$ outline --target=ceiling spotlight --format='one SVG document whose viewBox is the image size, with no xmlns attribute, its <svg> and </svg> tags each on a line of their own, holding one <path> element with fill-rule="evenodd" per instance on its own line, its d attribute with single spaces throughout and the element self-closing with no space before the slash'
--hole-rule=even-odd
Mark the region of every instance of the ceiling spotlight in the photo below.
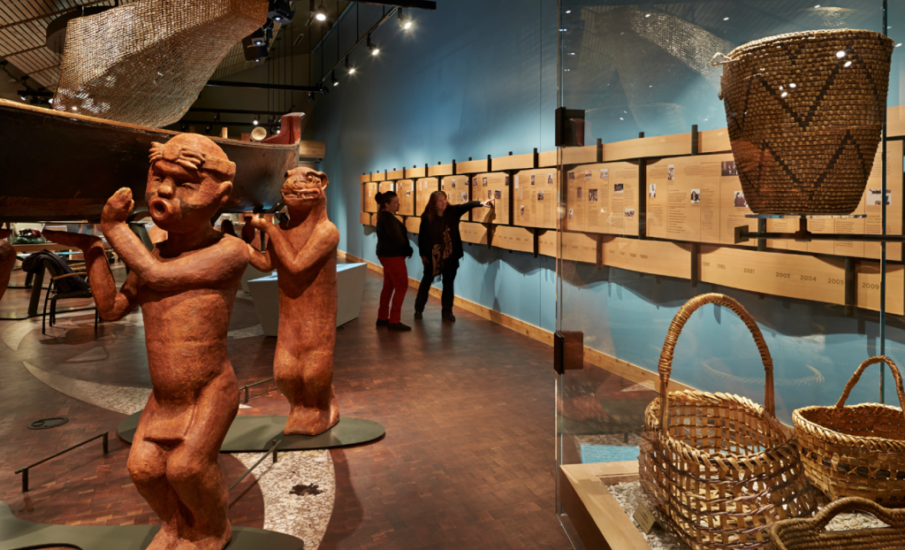
<svg viewBox="0 0 905 550">
<path fill-rule="evenodd" d="M 380 50 L 378 46 L 374 43 L 371 40 L 371 36 L 372 35 L 368 34 L 367 39 L 367 46 L 370 51 L 372 56 L 376 56 L 379 54 Z"/>
<path fill-rule="evenodd" d="M 270 0 L 268 12 L 268 17 L 276 22 L 283 24 L 290 24 L 294 15 L 294 9 L 291 0 Z"/>
<path fill-rule="evenodd" d="M 52 97 L 48 99 L 48 103 L 52 105 L 53 103 L 53 99 Z"/>
<path fill-rule="evenodd" d="M 252 123 L 254 126 L 258 126 L 259 122 L 259 116 L 256 115 L 252 122 Z"/>
<path fill-rule="evenodd" d="M 308 95 L 308 100 L 313 103 L 315 101 L 315 97 L 314 92 L 308 92 L 307 97 Z"/>
<path fill-rule="evenodd" d="M 332 73 L 331 80 L 333 86 L 335 87 L 339 85 L 339 81 L 336 78 L 335 73 L 335 69 Z"/>
<path fill-rule="evenodd" d="M 411 18 L 407 17 L 403 14 L 403 9 L 399 7 L 398 12 L 398 18 L 400 27 L 404 29 L 404 30 L 408 30 L 412 28 L 413 22 Z"/>
<path fill-rule="evenodd" d="M 23 101 L 26 101 L 27 100 L 27 96 L 23 95 L 20 95 L 20 99 Z"/>
<path fill-rule="evenodd" d="M 323 2 L 320 6 L 314 13 L 314 18 L 318 21 L 323 22 L 327 20 L 327 14 L 323 7 Z"/>
<path fill-rule="evenodd" d="M 348 74 L 354 74 L 356 71 L 355 67 L 351 66 L 349 62 L 349 58 L 347 56 L 345 59 L 345 67 L 347 70 Z"/>
</svg>

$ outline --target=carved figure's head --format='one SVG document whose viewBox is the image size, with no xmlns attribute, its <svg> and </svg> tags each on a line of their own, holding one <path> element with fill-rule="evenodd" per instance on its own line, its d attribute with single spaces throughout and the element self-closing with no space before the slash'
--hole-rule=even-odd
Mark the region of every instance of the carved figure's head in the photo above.
<svg viewBox="0 0 905 550">
<path fill-rule="evenodd" d="M 169 232 L 184 233 L 195 231 L 204 224 L 210 225 L 210 220 L 217 211 L 228 199 L 236 169 L 235 163 L 230 162 L 223 150 L 210 139 L 197 134 L 179 134 L 165 144 L 153 143 L 150 156 L 151 165 L 149 171 L 146 192 L 146 199 L 151 216 L 156 225 Z"/>
<path fill-rule="evenodd" d="M 290 210 L 307 210 L 319 204 L 325 204 L 326 200 L 325 190 L 328 184 L 328 178 L 326 174 L 307 167 L 298 167 L 288 171 L 281 191 L 284 202 Z"/>
</svg>

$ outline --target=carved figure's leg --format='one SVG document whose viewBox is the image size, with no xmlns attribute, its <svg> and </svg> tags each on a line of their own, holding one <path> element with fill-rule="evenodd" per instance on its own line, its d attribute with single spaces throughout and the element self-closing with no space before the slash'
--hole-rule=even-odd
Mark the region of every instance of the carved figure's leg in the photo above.
<svg viewBox="0 0 905 550">
<path fill-rule="evenodd" d="M 134 438 L 127 465 L 131 477 L 139 492 L 163 521 L 162 527 L 149 546 L 147 550 L 175 550 L 181 525 L 181 504 L 177 495 L 166 479 L 166 451 L 155 443 L 145 440 L 144 436 L 147 420 L 152 415 L 146 414 L 157 408 L 152 394 L 141 418 Z"/>
<path fill-rule="evenodd" d="M 173 450 L 167 459 L 166 478 L 178 495 L 188 514 L 180 533 L 181 540 L 176 550 L 222 550 L 231 540 L 231 527 L 227 517 L 228 507 L 228 487 L 218 461 L 219 451 L 226 434 L 236 415 L 239 403 L 238 386 L 231 366 L 227 366 L 222 374 L 203 389 L 197 402 L 193 420 L 183 443 Z"/>
<path fill-rule="evenodd" d="M 281 392 L 285 395 L 291 406 L 290 414 L 283 434 L 316 435 L 322 433 L 335 425 L 339 420 L 339 411 L 332 384 L 335 332 L 330 332 L 331 336 L 318 343 L 318 348 L 296 355 L 278 342 L 274 365 L 274 374 L 276 383 Z"/>
</svg>

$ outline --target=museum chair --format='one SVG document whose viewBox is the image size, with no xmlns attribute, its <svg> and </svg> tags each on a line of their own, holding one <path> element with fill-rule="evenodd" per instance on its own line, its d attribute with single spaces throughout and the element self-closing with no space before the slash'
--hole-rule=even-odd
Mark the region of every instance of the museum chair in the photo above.
<svg viewBox="0 0 905 550">
<path fill-rule="evenodd" d="M 52 277 L 45 296 L 42 320 L 42 334 L 46 334 L 48 307 L 48 301 L 50 305 L 50 327 L 54 325 L 56 317 L 56 305 L 59 300 L 82 298 L 94 298 L 85 271 L 74 271 L 72 265 L 84 268 L 84 264 L 79 265 L 75 264 L 71 265 L 65 262 L 57 262 L 45 259 L 43 263 L 46 270 Z M 99 316 L 96 303 L 95 302 L 94 330 L 97 331 Z"/>
</svg>

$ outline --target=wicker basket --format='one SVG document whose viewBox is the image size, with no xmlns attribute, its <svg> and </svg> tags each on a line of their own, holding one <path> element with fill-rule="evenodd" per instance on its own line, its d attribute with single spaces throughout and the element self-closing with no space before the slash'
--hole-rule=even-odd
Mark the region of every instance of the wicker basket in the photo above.
<svg viewBox="0 0 905 550">
<path fill-rule="evenodd" d="M 776 550 L 900 550 L 905 547 L 905 510 L 889 510 L 876 503 L 860 498 L 846 498 L 834 502 L 823 509 L 814 518 L 789 519 L 775 523 L 770 529 L 770 535 L 775 545 Z M 827 524 L 838 514 L 854 511 L 868 512 L 891 527 L 848 530 L 825 531 Z"/>
<path fill-rule="evenodd" d="M 653 500 L 668 523 L 691 549 L 754 549 L 771 546 L 767 529 L 774 521 L 811 514 L 816 508 L 817 492 L 808 486 L 791 431 L 776 420 L 774 410 L 773 366 L 769 351 L 756 322 L 738 302 L 728 296 L 713 293 L 695 297 L 683 306 L 672 321 L 659 359 L 660 395 L 645 410 L 645 431 L 638 463 L 642 488 Z M 742 396 L 693 391 L 667 393 L 674 350 L 683 326 L 694 311 L 709 302 L 726 306 L 740 317 L 753 336 L 766 372 L 765 409 Z"/>
<path fill-rule="evenodd" d="M 900 404 L 905 403 L 902 380 L 897 368 L 891 359 L 882 356 L 871 358 L 863 362 L 846 385 L 840 398 L 834 407 L 812 406 L 796 410 L 793 414 L 793 421 L 807 475 L 811 483 L 833 499 L 858 496 L 884 504 L 902 504 L 905 500 L 905 419 L 901 408 L 878 404 L 844 405 L 851 390 L 859 380 L 864 370 L 871 365 L 886 362 L 893 374 Z"/>
<path fill-rule="evenodd" d="M 860 30 L 821 30 L 779 35 L 747 43 L 735 49 L 727 57 L 717 53 L 712 64 L 724 66 L 720 96 L 724 101 L 732 148 L 745 197 L 751 210 L 759 214 L 849 214 L 856 209 L 862 196 L 875 159 L 884 120 L 893 40 L 878 33 Z"/>
</svg>

